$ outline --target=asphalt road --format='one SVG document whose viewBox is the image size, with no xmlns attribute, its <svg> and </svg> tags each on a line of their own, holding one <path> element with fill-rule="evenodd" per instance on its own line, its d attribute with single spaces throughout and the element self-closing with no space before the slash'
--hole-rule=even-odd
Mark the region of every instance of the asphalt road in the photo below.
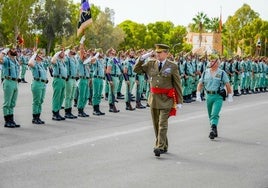
<svg viewBox="0 0 268 188">
<path fill-rule="evenodd" d="M 120 99 L 118 106 L 120 113 L 109 113 L 107 100 L 102 102 L 101 108 L 107 115 L 98 117 L 92 115 L 92 106 L 87 106 L 85 111 L 90 114 L 90 118 L 79 118 L 75 120 L 69 120 L 58 122 L 52 121 L 51 106 L 52 90 L 50 81 L 47 87 L 47 93 L 41 118 L 47 123 L 41 126 L 32 124 L 31 106 L 32 102 L 30 83 L 19 85 L 19 98 L 15 111 L 15 120 L 23 127 L 14 129 L 8 129 L 3 127 L 4 122 L 3 117 L 0 121 L 0 177 L 0 188 L 61 188 L 65 187 L 92 188 L 156 188 L 160 187 L 173 188 L 268 188 L 268 93 L 263 93 L 234 97 L 234 103 L 224 102 L 219 125 L 219 137 L 213 141 L 208 138 L 209 128 L 205 103 L 194 102 L 190 104 L 185 104 L 176 117 L 171 117 L 169 121 L 169 150 L 167 154 L 163 154 L 160 158 L 156 158 L 153 153 L 154 134 L 149 109 L 126 111 L 124 101 Z M 3 92 L 1 88 L 0 93 L 0 104 L 3 100 Z M 30 81 L 30 74 L 27 72 L 27 80 Z M 77 114 L 77 109 L 73 109 L 74 113 Z"/>
</svg>

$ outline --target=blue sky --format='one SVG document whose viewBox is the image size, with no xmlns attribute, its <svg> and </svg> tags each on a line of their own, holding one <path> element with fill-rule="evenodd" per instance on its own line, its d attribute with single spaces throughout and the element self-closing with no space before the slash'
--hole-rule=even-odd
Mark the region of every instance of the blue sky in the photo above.
<svg viewBox="0 0 268 188">
<path fill-rule="evenodd" d="M 210 18 L 215 17 L 219 17 L 222 9 L 222 19 L 224 24 L 228 16 L 234 15 L 235 11 L 241 7 L 245 3 L 251 6 L 254 11 L 259 13 L 261 18 L 268 21 L 268 17 L 267 0 L 201 0 L 184 0 L 186 1 L 178 0 L 132 0 L 133 1 L 125 0 L 89 0 L 89 3 L 99 6 L 103 11 L 105 7 L 115 10 L 114 24 L 118 24 L 125 20 L 129 19 L 135 22 L 144 24 L 153 23 L 157 21 L 172 21 L 176 25 L 182 25 L 186 26 L 192 22 L 192 18 L 195 17 L 198 12 L 204 12 Z M 74 2 L 80 2 L 80 0 L 74 0 Z"/>
</svg>

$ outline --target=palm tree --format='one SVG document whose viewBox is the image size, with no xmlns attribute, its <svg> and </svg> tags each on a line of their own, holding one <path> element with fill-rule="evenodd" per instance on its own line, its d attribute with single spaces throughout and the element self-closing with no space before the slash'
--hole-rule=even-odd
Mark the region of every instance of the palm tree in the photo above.
<svg viewBox="0 0 268 188">
<path fill-rule="evenodd" d="M 208 25 L 208 29 L 212 32 L 220 33 L 220 19 L 217 17 L 213 18 L 211 18 L 209 24 Z"/>
<path fill-rule="evenodd" d="M 194 24 L 192 25 L 194 30 L 199 32 L 199 47 L 201 47 L 202 37 L 202 33 L 206 31 L 206 27 L 207 28 L 210 21 L 210 20 L 205 13 L 202 12 L 198 12 L 198 13 L 194 19 L 193 17 Z"/>
</svg>

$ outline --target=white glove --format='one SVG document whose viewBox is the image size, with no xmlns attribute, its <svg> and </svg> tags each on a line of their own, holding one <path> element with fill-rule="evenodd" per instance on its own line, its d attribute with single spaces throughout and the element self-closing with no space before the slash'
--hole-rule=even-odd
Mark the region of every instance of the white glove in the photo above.
<svg viewBox="0 0 268 188">
<path fill-rule="evenodd" d="M 63 51 L 60 51 L 56 52 L 56 54 L 54 54 L 53 58 L 58 58 L 59 54 Z"/>
<path fill-rule="evenodd" d="M 228 94 L 227 102 L 228 101 L 229 102 L 233 102 L 233 99 L 232 94 Z"/>
<path fill-rule="evenodd" d="M 202 102 L 201 95 L 201 94 L 198 90 L 196 93 L 196 101 L 201 102 Z"/>
<path fill-rule="evenodd" d="M 83 63 L 84 65 L 89 63 L 90 62 L 91 62 L 92 57 L 90 57 L 86 59 Z"/>
<path fill-rule="evenodd" d="M 10 49 L 9 48 L 5 48 L 6 49 L 2 50 L 2 53 L 6 55 L 7 53 Z"/>
<path fill-rule="evenodd" d="M 34 61 L 37 55 L 36 51 L 31 57 L 29 60 L 30 61 Z"/>
<path fill-rule="evenodd" d="M 80 40 L 80 44 L 83 44 L 86 38 L 85 39 L 85 35 L 83 35 Z"/>
<path fill-rule="evenodd" d="M 100 52 L 97 52 L 94 57 L 96 60 L 98 58 L 100 54 L 98 53 Z"/>
<path fill-rule="evenodd" d="M 182 109 L 183 105 L 181 104 L 177 104 L 177 108 L 180 109 Z"/>
<path fill-rule="evenodd" d="M 143 61 L 152 55 L 153 51 L 151 51 L 141 56 L 140 60 Z"/>
</svg>

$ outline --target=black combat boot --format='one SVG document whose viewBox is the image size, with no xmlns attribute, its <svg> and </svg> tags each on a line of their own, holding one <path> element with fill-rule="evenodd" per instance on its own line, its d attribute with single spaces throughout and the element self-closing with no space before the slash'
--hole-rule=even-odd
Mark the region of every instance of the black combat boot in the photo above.
<svg viewBox="0 0 268 188">
<path fill-rule="evenodd" d="M 73 108 L 67 108 L 69 109 L 65 109 L 65 118 L 70 119 L 74 119 L 78 117 L 76 116 L 75 116 L 71 113 L 72 109 Z"/>
<path fill-rule="evenodd" d="M 17 124 L 16 123 L 14 120 L 14 115 L 13 114 L 9 115 L 10 117 L 10 122 L 16 127 L 14 128 L 19 128 L 20 126 L 21 125 Z"/>
<path fill-rule="evenodd" d="M 59 111 L 56 112 L 54 111 L 51 112 L 53 113 L 52 120 L 59 121 L 61 121 L 62 120 L 60 116 L 59 115 Z"/>
<path fill-rule="evenodd" d="M 64 117 L 60 115 L 59 110 L 57 113 L 59 118 L 60 116 L 61 120 L 65 120 L 65 117 Z"/>
<path fill-rule="evenodd" d="M 15 125 L 11 123 L 10 119 L 10 115 L 6 115 L 5 117 L 4 115 L 5 122 L 4 127 L 9 128 L 15 128 Z"/>
<path fill-rule="evenodd" d="M 130 102 L 126 102 L 126 110 L 132 111 L 136 109 L 132 107 Z"/>
<path fill-rule="evenodd" d="M 36 114 L 37 118 L 40 123 L 41 124 L 45 124 L 45 122 L 40 119 L 40 115 L 42 114 L 38 113 L 40 114 Z"/>
<path fill-rule="evenodd" d="M 101 115 L 97 107 L 97 105 L 93 105 L 93 115 L 97 115 L 97 116 Z"/>
<path fill-rule="evenodd" d="M 117 92 L 117 99 L 124 99 L 124 95 L 121 94 L 121 92 Z"/>
<path fill-rule="evenodd" d="M 117 110 L 116 106 L 114 104 L 110 103 L 109 106 L 109 112 L 117 113 L 121 111 L 119 110 Z"/>
<path fill-rule="evenodd" d="M 43 124 L 41 123 L 43 122 L 39 121 L 38 116 L 38 114 L 32 114 L 33 117 L 32 122 L 34 124 Z"/>
<path fill-rule="evenodd" d="M 139 109 L 143 109 L 147 107 L 145 106 L 143 106 L 140 101 L 136 101 L 136 108 Z"/>
<path fill-rule="evenodd" d="M 215 139 L 213 138 L 218 137 L 217 128 L 217 126 L 213 124 L 211 127 L 211 130 L 209 136 L 210 139 Z"/>
<path fill-rule="evenodd" d="M 105 113 L 100 111 L 100 109 L 99 105 L 95 105 L 98 107 L 96 107 L 98 112 L 101 114 L 99 115 L 105 115 Z"/>
<path fill-rule="evenodd" d="M 78 109 L 78 116 L 81 117 L 89 117 L 89 115 L 85 113 L 83 108 L 79 108 L 81 109 Z"/>
</svg>

